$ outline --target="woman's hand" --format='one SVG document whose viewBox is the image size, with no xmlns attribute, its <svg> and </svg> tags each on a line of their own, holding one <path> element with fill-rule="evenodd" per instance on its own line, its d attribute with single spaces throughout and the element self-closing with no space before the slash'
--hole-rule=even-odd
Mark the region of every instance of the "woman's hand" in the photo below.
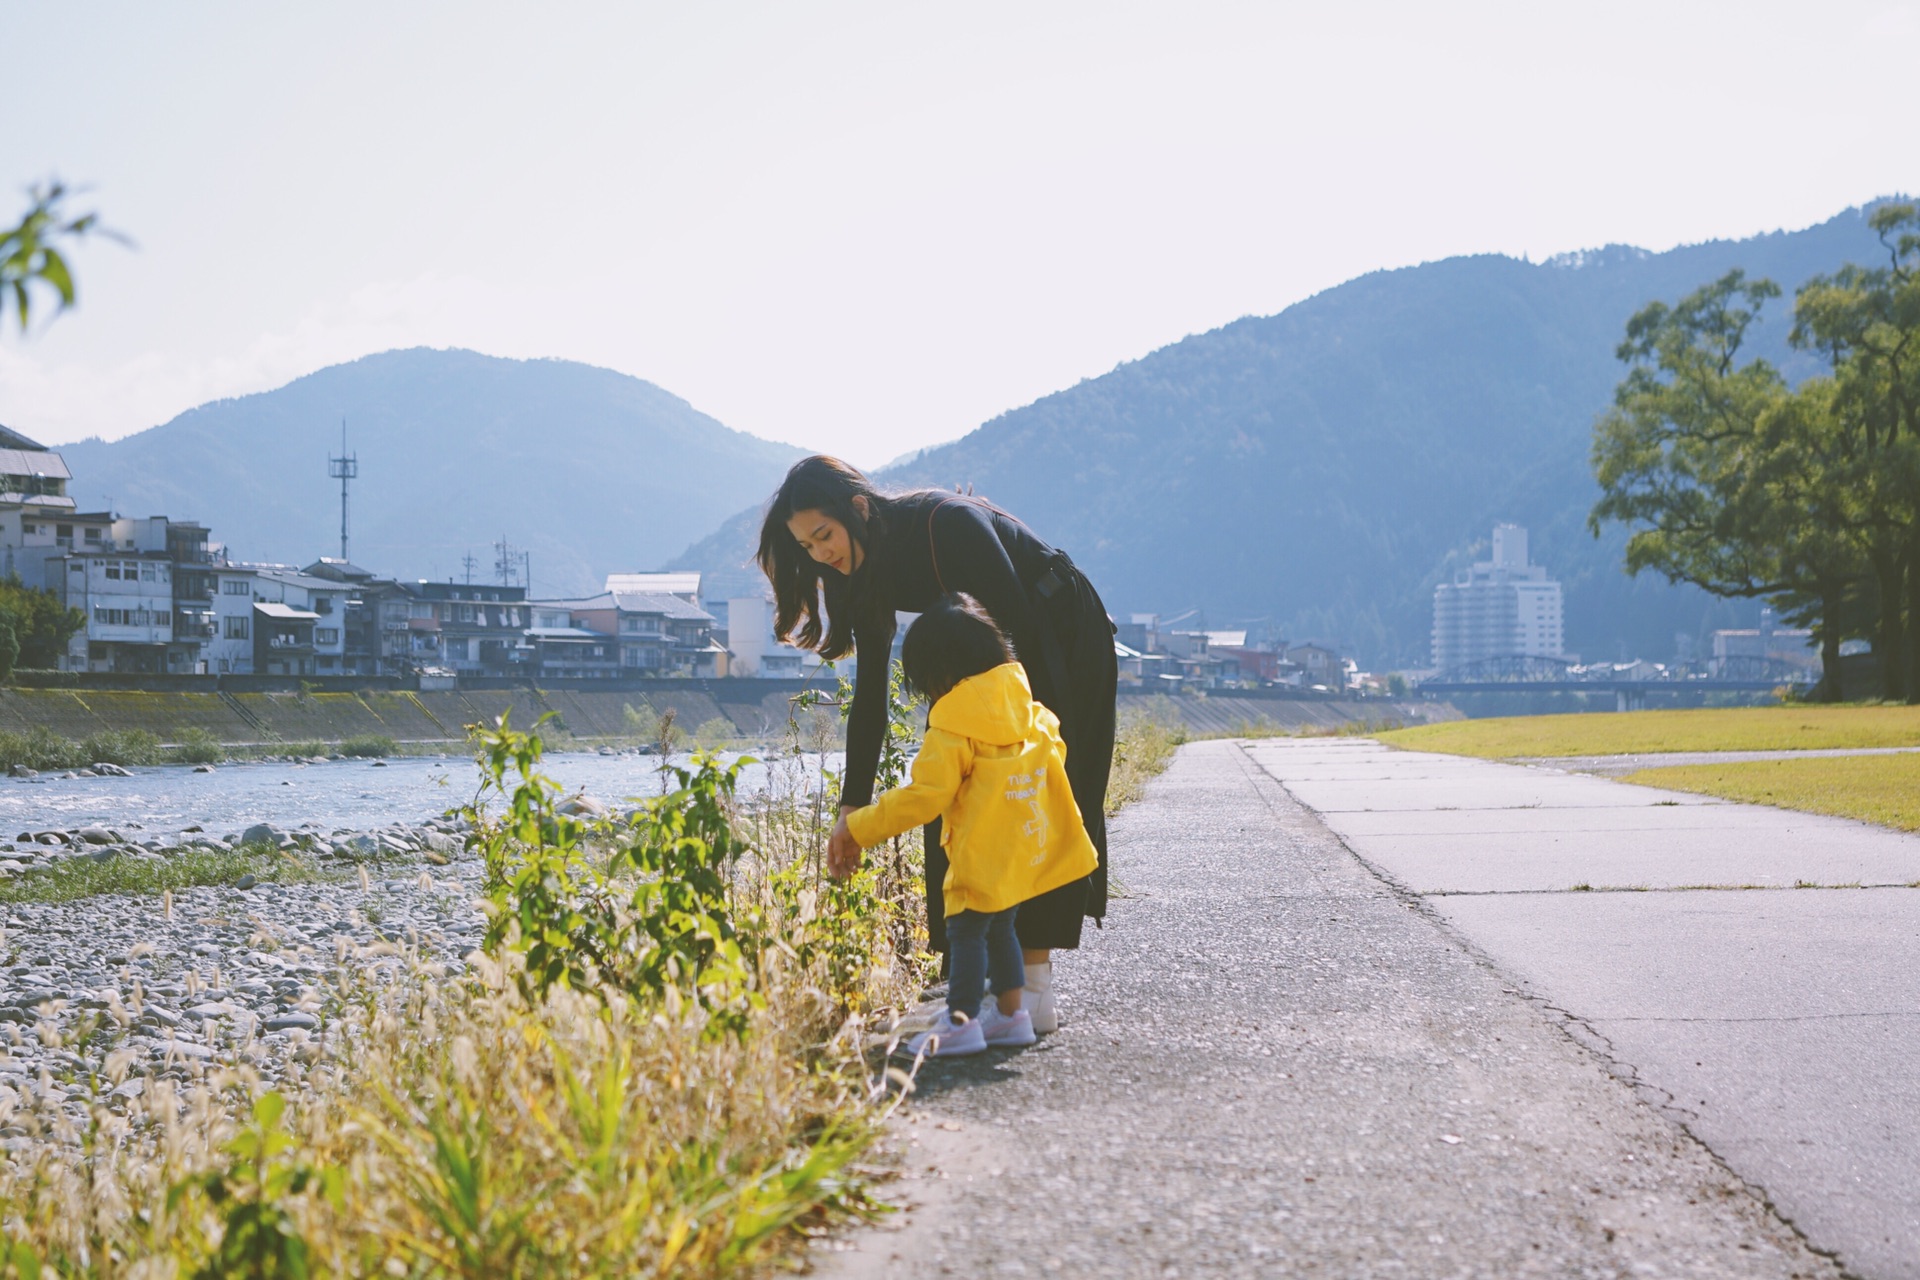
<svg viewBox="0 0 1920 1280">
<path fill-rule="evenodd" d="M 859 870 L 862 860 L 862 849 L 851 834 L 845 814 L 851 811 L 848 807 L 843 807 L 841 816 L 829 837 L 827 856 L 827 869 L 830 876 L 837 880 L 845 879 Z"/>
</svg>

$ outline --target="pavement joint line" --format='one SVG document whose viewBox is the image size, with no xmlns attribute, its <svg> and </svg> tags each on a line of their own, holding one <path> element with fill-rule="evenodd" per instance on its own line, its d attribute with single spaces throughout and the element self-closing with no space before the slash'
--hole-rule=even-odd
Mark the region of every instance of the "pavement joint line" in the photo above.
<svg viewBox="0 0 1920 1280">
<path fill-rule="evenodd" d="M 1818 1246 L 1762 1185 L 1742 1174 L 1693 1127 L 1699 1113 L 1680 1105 L 1673 1093 L 1640 1077 L 1637 1067 L 1620 1056 L 1611 1038 L 1583 1018 L 1531 991 L 1523 980 L 1508 973 L 1459 927 L 1439 913 L 1426 898 L 1380 866 L 1357 853 L 1341 834 L 1326 823 L 1321 813 L 1258 763 L 1243 740 L 1234 742 L 1238 754 L 1254 769 L 1256 789 L 1268 811 L 1279 815 L 1259 780 L 1280 788 L 1351 857 L 1401 902 L 1437 929 L 1476 964 L 1501 981 L 1502 990 L 1531 1005 L 1548 1023 L 1594 1059 L 1609 1075 L 1621 1081 L 1650 1110 L 1696 1145 L 1731 1182 L 1740 1186 L 1812 1253 L 1835 1262 L 1844 1280 L 1870 1280 L 1845 1265 L 1837 1250 Z"/>
<path fill-rule="evenodd" d="M 1671 886 L 1575 886 L 1562 889 L 1520 889 L 1504 890 L 1438 889 L 1425 891 L 1419 895 L 1427 898 L 1483 897 L 1487 898 L 1566 895 L 1639 894 L 1663 894 L 1709 892 L 1722 893 L 1771 892 L 1808 890 L 1829 891 L 1865 891 L 1888 890 L 1907 891 L 1920 888 L 1920 883 L 1849 883 L 1832 885 L 1802 882 L 1789 885 L 1738 884 L 1734 885 L 1699 884 Z"/>
</svg>

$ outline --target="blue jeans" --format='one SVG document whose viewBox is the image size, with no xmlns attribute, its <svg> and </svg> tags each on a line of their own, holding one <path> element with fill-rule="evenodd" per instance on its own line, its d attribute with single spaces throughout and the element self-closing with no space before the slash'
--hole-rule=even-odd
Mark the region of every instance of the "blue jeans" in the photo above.
<svg viewBox="0 0 1920 1280">
<path fill-rule="evenodd" d="M 996 994 L 1024 988 L 1024 957 L 1014 928 L 1018 906 L 996 913 L 963 911 L 945 918 L 949 947 L 950 969 L 947 1004 L 950 1011 L 972 1018 L 979 1014 L 989 972 Z"/>
</svg>

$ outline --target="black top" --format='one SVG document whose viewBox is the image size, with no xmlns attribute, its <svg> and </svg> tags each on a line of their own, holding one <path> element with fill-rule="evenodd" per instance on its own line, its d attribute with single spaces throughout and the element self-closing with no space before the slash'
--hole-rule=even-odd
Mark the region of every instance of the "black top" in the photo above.
<svg viewBox="0 0 1920 1280">
<path fill-rule="evenodd" d="M 953 494 L 924 493 L 888 500 L 885 537 L 867 548 L 853 588 L 860 594 L 865 622 L 855 624 L 854 637 L 858 666 L 848 726 L 842 804 L 870 804 L 886 720 L 890 656 L 897 612 L 923 613 L 945 593 L 962 592 L 974 596 L 1012 642 L 1040 702 L 1051 705 L 1053 699 L 1029 592 L 1059 554 L 1017 520 L 977 499 Z"/>
</svg>

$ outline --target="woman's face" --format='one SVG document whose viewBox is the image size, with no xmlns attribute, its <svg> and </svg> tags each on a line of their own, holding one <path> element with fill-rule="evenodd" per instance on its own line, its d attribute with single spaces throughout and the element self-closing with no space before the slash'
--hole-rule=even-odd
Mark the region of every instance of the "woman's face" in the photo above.
<svg viewBox="0 0 1920 1280">
<path fill-rule="evenodd" d="M 822 566 L 844 575 L 851 575 L 864 562 L 863 548 L 852 537 L 846 524 L 816 508 L 796 512 L 787 522 L 788 527 L 802 551 Z"/>
</svg>

